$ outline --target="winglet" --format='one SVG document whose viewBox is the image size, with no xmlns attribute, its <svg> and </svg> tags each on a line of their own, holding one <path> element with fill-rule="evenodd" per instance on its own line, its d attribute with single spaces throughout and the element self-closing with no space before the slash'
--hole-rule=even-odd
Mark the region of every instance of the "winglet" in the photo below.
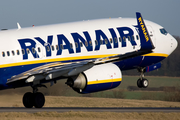
<svg viewBox="0 0 180 120">
<path fill-rule="evenodd" d="M 151 50 L 155 48 L 149 35 L 147 28 L 141 15 L 141 13 L 137 12 L 136 13 L 137 21 L 138 25 L 140 38 L 141 44 L 141 50 Z"/>
</svg>

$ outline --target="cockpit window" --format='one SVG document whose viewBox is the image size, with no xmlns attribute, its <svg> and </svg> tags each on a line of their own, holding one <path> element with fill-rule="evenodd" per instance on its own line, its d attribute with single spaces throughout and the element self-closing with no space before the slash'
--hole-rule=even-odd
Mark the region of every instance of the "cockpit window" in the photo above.
<svg viewBox="0 0 180 120">
<path fill-rule="evenodd" d="M 161 31 L 160 32 L 165 35 L 167 35 L 168 32 L 163 28 L 159 30 Z"/>
</svg>

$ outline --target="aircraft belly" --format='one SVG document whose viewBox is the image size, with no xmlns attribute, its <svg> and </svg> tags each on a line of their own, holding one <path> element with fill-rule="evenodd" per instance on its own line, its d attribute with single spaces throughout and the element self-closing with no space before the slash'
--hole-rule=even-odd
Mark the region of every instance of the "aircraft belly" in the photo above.
<svg viewBox="0 0 180 120">
<path fill-rule="evenodd" d="M 154 64 L 159 62 L 166 58 L 167 57 L 157 56 L 139 56 L 137 57 L 128 59 L 118 62 L 114 63 L 122 70 L 135 69 L 138 67 L 145 67 L 153 64 L 154 62 Z"/>
</svg>

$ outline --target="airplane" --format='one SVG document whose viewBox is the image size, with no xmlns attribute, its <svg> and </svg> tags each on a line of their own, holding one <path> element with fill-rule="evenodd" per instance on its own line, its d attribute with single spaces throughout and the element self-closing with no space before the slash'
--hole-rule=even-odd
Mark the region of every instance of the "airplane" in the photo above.
<svg viewBox="0 0 180 120">
<path fill-rule="evenodd" d="M 43 84 L 48 82 L 52 85 L 57 82 L 57 80 L 67 79 L 66 84 L 78 93 L 83 94 L 101 91 L 111 89 L 119 86 L 122 80 L 122 70 L 137 69 L 140 73 L 140 77 L 137 81 L 137 86 L 140 88 L 146 88 L 149 84 L 148 80 L 144 77 L 144 73 L 155 70 L 161 67 L 161 61 L 167 57 L 177 48 L 177 40 L 169 34 L 163 27 L 153 22 L 147 20 L 143 20 L 141 13 L 137 12 L 136 14 L 136 18 L 114 18 L 65 23 L 42 26 L 35 26 L 22 29 L 18 22 L 18 29 L 4 30 L 0 32 L 0 41 L 1 39 L 0 50 L 2 54 L 0 57 L 0 90 L 23 87 L 27 86 L 31 86 L 33 92 L 28 92 L 24 94 L 22 102 L 26 108 L 42 108 L 45 103 L 45 97 L 41 92 L 37 92 L 39 87 L 47 87 Z"/>
</svg>

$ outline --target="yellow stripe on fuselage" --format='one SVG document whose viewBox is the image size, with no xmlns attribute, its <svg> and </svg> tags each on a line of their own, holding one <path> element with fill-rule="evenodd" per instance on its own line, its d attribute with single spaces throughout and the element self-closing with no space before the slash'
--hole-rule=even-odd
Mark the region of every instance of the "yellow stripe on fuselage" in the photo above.
<svg viewBox="0 0 180 120">
<path fill-rule="evenodd" d="M 148 53 L 150 54 L 141 55 L 144 56 L 155 56 L 164 57 L 168 57 L 169 55 L 168 54 L 158 53 Z"/>
<path fill-rule="evenodd" d="M 77 60 L 90 59 L 97 58 L 101 58 L 111 56 L 118 55 L 116 54 L 109 54 L 105 55 L 99 55 L 85 56 L 71 57 L 57 58 L 51 59 L 37 60 L 31 61 L 21 62 L 6 64 L 0 65 L 0 68 L 9 67 L 15 66 L 26 65 L 34 64 L 43 63 L 56 62 L 60 61 L 58 62 L 63 61 Z"/>
<path fill-rule="evenodd" d="M 7 64 L 0 65 L 0 68 L 11 67 L 15 66 L 28 65 L 32 64 L 47 63 L 52 62 L 56 62 L 60 61 L 59 62 L 63 61 L 78 60 L 89 59 L 100 58 L 112 56 L 116 55 L 118 54 L 108 54 L 104 55 L 97 55 L 85 56 L 69 57 L 59 58 L 49 59 L 37 60 L 29 61 L 19 62 Z M 142 56 L 154 56 L 165 57 L 169 56 L 167 54 L 157 53 L 149 53 L 151 54 L 146 54 Z"/>
<path fill-rule="evenodd" d="M 121 78 L 118 78 L 114 79 L 110 79 L 104 80 L 90 81 L 89 80 L 88 85 L 96 84 L 107 83 L 115 82 L 119 82 L 123 79 Z"/>
</svg>

